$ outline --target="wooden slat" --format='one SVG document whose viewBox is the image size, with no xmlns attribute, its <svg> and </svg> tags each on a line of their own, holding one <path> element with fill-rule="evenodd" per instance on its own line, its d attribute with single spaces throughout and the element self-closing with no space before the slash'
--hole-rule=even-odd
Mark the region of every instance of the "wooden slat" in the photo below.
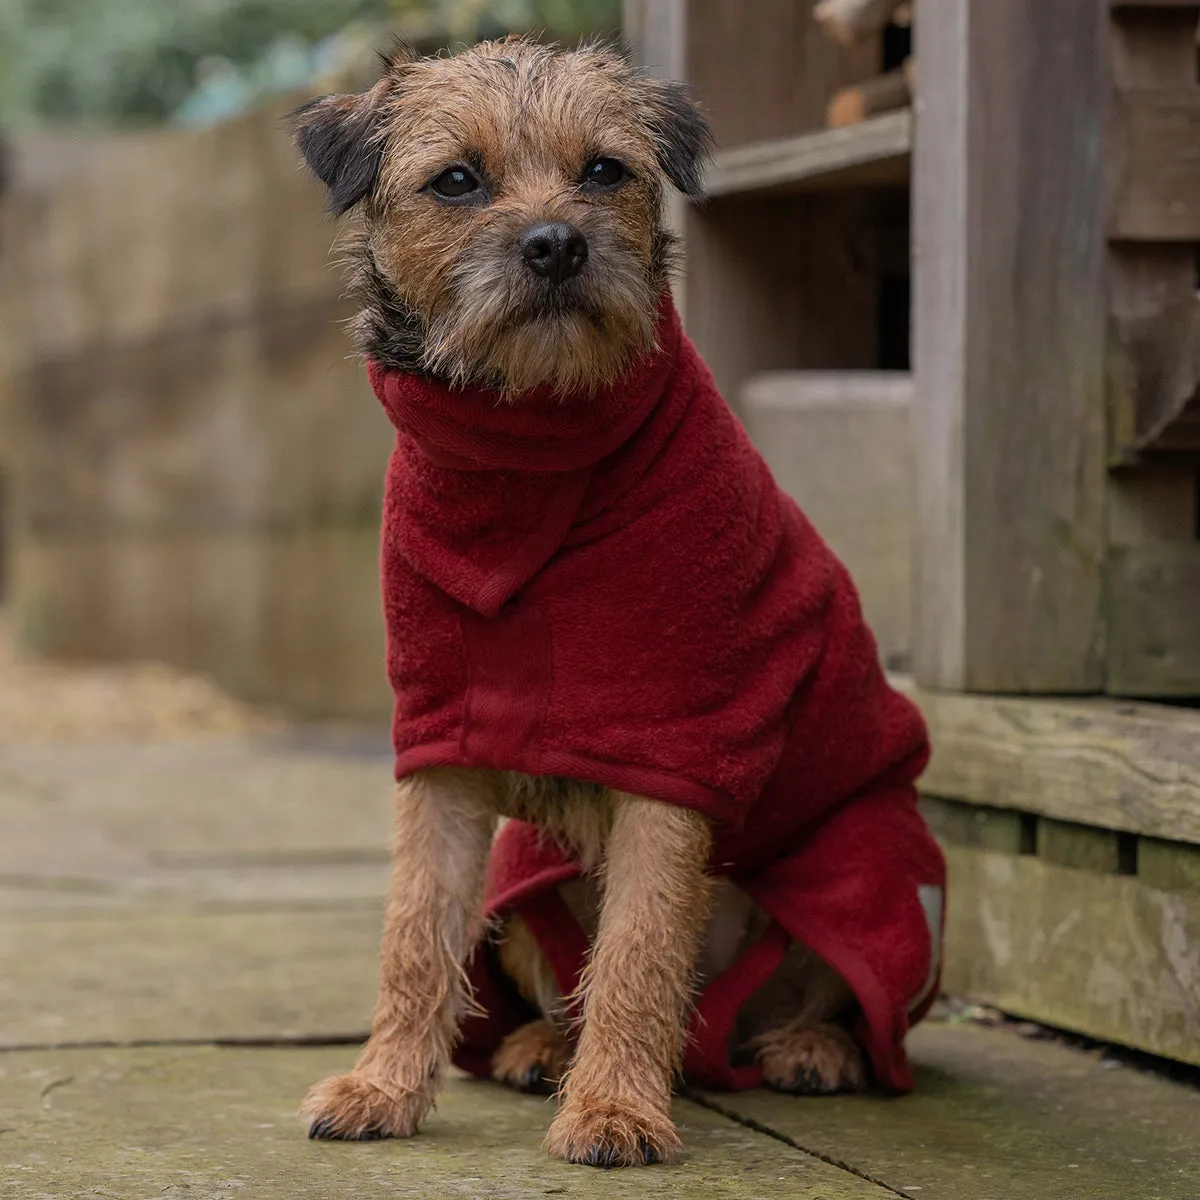
<svg viewBox="0 0 1200 1200">
<path fill-rule="evenodd" d="M 1150 318 L 1128 322 L 1120 331 L 1121 370 L 1116 374 L 1114 404 L 1127 408 L 1127 416 L 1118 416 L 1118 427 L 1123 433 L 1123 443 L 1118 449 L 1118 457 L 1131 451 L 1200 451 L 1200 299 L 1193 293 L 1169 305 Z"/>
<path fill-rule="evenodd" d="M 1193 242 L 1200 240 L 1200 86 L 1121 89 L 1117 97 L 1114 152 L 1116 159 L 1114 192 L 1109 234 L 1116 239 Z"/>
<path fill-rule="evenodd" d="M 949 873 L 944 985 L 947 990 L 981 999 L 1012 1013 L 1190 1063 L 1200 1064 L 1200 891 L 1160 891 L 1135 878 L 1049 864 L 1033 856 L 1015 856 L 947 845 Z"/>
<path fill-rule="evenodd" d="M 1142 696 L 1200 696 L 1200 541 L 1115 548 L 1109 562 L 1108 692 L 1117 695 Z"/>
<path fill-rule="evenodd" d="M 996 692 L 1090 692 L 1102 688 L 1104 515 L 1105 364 L 1108 322 L 1103 204 L 1106 162 L 1095 150 L 1107 122 L 1109 16 L 1099 5 L 1031 1 L 922 0 L 919 55 L 922 80 L 938 82 L 920 91 L 914 150 L 915 277 L 914 298 L 915 443 L 918 451 L 914 669 L 919 681 L 934 686 Z"/>
<path fill-rule="evenodd" d="M 836 89 L 877 74 L 881 64 L 881 38 L 874 34 L 853 47 L 837 47 L 819 28 L 808 0 L 754 0 L 752 11 L 728 0 L 689 0 L 687 7 L 687 78 L 695 85 L 710 114 L 718 146 L 724 149 L 750 142 L 798 134 L 821 128 L 827 99 Z"/>
<path fill-rule="evenodd" d="M 905 110 L 871 118 L 851 127 L 744 145 L 717 153 L 705 178 L 705 191 L 710 197 L 737 194 L 792 193 L 853 186 L 903 186 L 908 182 L 912 127 L 911 111 Z"/>
<path fill-rule="evenodd" d="M 1010 809 L 1131 833 L 1200 844 L 1200 712 L 1190 709 L 1103 699 L 1071 700 L 967 695 L 916 688 L 908 681 L 896 679 L 917 701 L 929 726 L 934 755 L 920 785 L 927 794 L 1003 809 Z"/>
<path fill-rule="evenodd" d="M 743 381 L 754 372 L 782 369 L 871 369 L 877 362 L 878 277 L 868 271 L 848 269 L 848 248 L 878 226 L 871 195 L 826 193 L 791 199 L 768 197 L 722 197 L 688 211 L 686 279 L 688 302 L 688 330 L 727 399 L 736 404 Z"/>
<path fill-rule="evenodd" d="M 892 667 L 907 662 L 911 646 L 910 627 L 912 507 L 911 378 L 906 372 L 783 372 L 751 376 L 738 398 L 741 417 L 782 487 L 793 496 L 852 573 L 883 661 Z"/>
</svg>

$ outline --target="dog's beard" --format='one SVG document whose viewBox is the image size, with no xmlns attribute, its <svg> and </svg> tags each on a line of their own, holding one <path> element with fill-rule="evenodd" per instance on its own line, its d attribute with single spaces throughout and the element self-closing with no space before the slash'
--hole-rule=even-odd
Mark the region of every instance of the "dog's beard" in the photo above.
<svg viewBox="0 0 1200 1200">
<path fill-rule="evenodd" d="M 508 250 L 467 251 L 453 267 L 448 300 L 428 323 L 424 352 L 427 370 L 458 383 L 489 384 L 509 396 L 543 385 L 564 393 L 592 390 L 612 381 L 631 361 L 654 345 L 658 292 L 651 273 L 627 248 L 606 243 L 592 235 L 588 262 L 579 276 L 553 287 L 535 276 Z"/>
</svg>

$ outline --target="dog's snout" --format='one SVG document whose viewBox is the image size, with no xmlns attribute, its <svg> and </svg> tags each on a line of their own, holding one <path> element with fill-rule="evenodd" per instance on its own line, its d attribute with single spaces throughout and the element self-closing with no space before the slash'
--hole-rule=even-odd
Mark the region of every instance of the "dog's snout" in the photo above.
<svg viewBox="0 0 1200 1200">
<path fill-rule="evenodd" d="M 588 244 L 582 233 L 573 225 L 563 222 L 537 224 L 527 229 L 520 238 L 521 254 L 529 269 L 558 285 L 578 273 L 588 258 Z"/>
</svg>

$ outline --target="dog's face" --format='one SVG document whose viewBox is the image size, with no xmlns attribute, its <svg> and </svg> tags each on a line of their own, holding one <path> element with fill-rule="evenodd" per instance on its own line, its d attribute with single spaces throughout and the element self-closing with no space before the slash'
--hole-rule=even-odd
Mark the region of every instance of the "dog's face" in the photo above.
<svg viewBox="0 0 1200 1200">
<path fill-rule="evenodd" d="M 402 53 L 390 57 L 383 79 L 367 93 L 316 100 L 297 114 L 297 141 L 311 168 L 330 188 L 330 208 L 339 213 L 363 202 L 363 230 L 351 253 L 363 312 L 356 327 L 360 348 L 389 365 L 463 382 L 490 384 L 512 394 L 541 384 L 565 391 L 610 381 L 632 358 L 653 344 L 658 300 L 670 265 L 671 239 L 662 226 L 663 196 L 668 183 L 695 195 L 708 135 L 706 124 L 680 85 L 643 76 L 611 51 L 593 47 L 569 52 L 512 39 L 483 44 L 452 58 L 416 59 Z"/>
</svg>

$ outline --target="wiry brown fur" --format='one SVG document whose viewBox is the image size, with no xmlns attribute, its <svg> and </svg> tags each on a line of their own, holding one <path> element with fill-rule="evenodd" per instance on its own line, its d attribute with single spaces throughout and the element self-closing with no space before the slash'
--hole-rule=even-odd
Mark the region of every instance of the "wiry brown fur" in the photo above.
<svg viewBox="0 0 1200 1200">
<path fill-rule="evenodd" d="M 323 162 L 339 211 L 354 192 L 338 196 L 337 162 L 355 164 L 354 180 L 376 166 L 372 186 L 362 195 L 361 227 L 346 242 L 351 292 L 361 309 L 351 328 L 360 351 L 387 366 L 431 374 L 455 382 L 494 385 L 511 395 L 542 384 L 566 391 L 598 387 L 653 344 L 656 303 L 673 263 L 673 240 L 661 223 L 670 124 L 683 103 L 670 85 L 642 75 L 614 52 L 596 45 L 570 53 L 517 38 L 483 44 L 452 58 L 417 60 L 402 51 L 389 56 L 383 80 L 361 97 L 331 97 L 301 110 L 301 138 L 330 132 L 335 119 L 367 133 L 361 157 L 327 152 Z M 530 272 L 515 251 L 517 237 L 535 222 L 570 222 L 588 239 L 589 261 L 579 276 L 552 290 Z M 485 183 L 487 203 L 456 205 L 440 202 L 427 185 L 454 163 L 469 165 Z M 605 155 L 625 163 L 631 178 L 615 190 L 590 190 L 579 181 L 586 164 Z M 693 135 L 702 143 L 707 134 L 697 115 Z"/>
<path fill-rule="evenodd" d="M 348 243 L 352 291 L 361 306 L 353 330 L 359 349 L 386 367 L 492 387 L 511 400 L 541 384 L 565 394 L 600 387 L 653 344 L 658 301 L 671 265 L 672 242 L 661 221 L 667 184 L 697 193 L 707 126 L 680 86 L 641 75 L 611 51 L 596 46 L 569 53 L 518 39 L 482 45 L 451 59 L 418 60 L 405 51 L 392 54 L 379 83 L 360 95 L 317 99 L 296 114 L 296 141 L 339 214 L 361 206 L 360 224 Z M 397 784 L 394 865 L 385 921 L 380 986 L 372 1033 L 352 1072 L 317 1084 L 302 1105 L 313 1137 L 354 1139 L 411 1135 L 433 1102 L 469 999 L 463 964 L 484 932 L 480 909 L 486 860 L 493 829 L 506 816 L 532 822 L 575 854 L 591 876 L 563 892 L 593 943 L 578 997 L 563 998 L 530 930 L 514 919 L 495 933 L 500 964 L 544 1015 L 504 1041 L 492 1062 L 495 1076 L 521 1088 L 561 1078 L 560 1107 L 545 1141 L 552 1154 L 601 1167 L 674 1159 L 681 1145 L 669 1113 L 696 973 L 719 971 L 750 931 L 749 907 L 727 885 L 701 957 L 710 904 L 709 820 L 692 810 L 568 780 L 532 778 L 515 773 L 443 768 L 418 772 Z M 774 984 L 783 994 L 757 997 L 769 1023 L 752 1020 L 739 1034 L 781 1086 L 811 1070 L 823 1081 L 851 1079 L 845 1055 L 840 1075 L 813 1024 L 837 1015 L 847 993 L 827 967 L 808 1007 L 795 1004 L 795 991 L 817 977 L 790 957 Z M 577 271 L 549 279 L 522 258 L 521 236 L 545 221 L 567 223 L 587 239 L 587 257 Z M 482 188 L 460 203 L 436 196 L 431 183 L 449 168 L 469 170 Z M 607 157 L 620 161 L 627 173 L 611 186 L 590 180 L 588 167 Z"/>
</svg>

